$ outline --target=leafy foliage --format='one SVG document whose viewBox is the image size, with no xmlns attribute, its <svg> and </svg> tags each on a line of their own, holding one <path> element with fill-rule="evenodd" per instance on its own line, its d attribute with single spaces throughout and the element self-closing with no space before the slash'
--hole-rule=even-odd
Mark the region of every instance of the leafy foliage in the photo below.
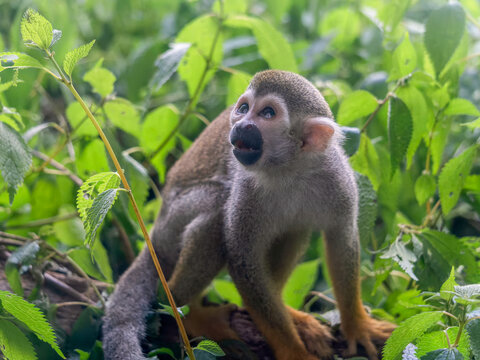
<svg viewBox="0 0 480 360">
<path fill-rule="evenodd" d="M 475 1 L 360 1 L 353 6 L 351 1 L 272 0 L 248 1 L 137 1 L 127 0 L 115 4 L 105 0 L 73 4 L 63 0 L 50 7 L 46 1 L 32 0 L 32 5 L 40 11 L 26 10 L 20 1 L 2 4 L 0 32 L 0 240 L 8 249 L 5 271 L 11 290 L 31 300 L 42 300 L 37 289 L 30 294 L 22 288 L 23 273 L 42 273 L 55 258 L 95 279 L 111 282 L 116 279 L 142 245 L 138 227 L 130 220 L 135 212 L 122 195 L 117 200 L 120 182 L 97 131 L 84 111 L 89 108 L 110 142 L 137 201 L 138 208 L 150 229 L 162 204 L 160 193 L 168 170 L 213 118 L 236 101 L 256 72 L 272 67 L 299 72 L 320 89 L 345 133 L 345 149 L 355 170 L 359 196 L 358 223 L 362 249 L 362 294 L 375 315 L 402 323 L 387 344 L 385 358 L 480 358 L 479 343 L 478 317 L 480 272 L 478 214 L 480 210 L 479 115 L 479 41 L 480 5 Z M 288 304 L 301 309 L 309 291 L 328 292 L 327 270 L 319 237 L 314 235 L 305 259 L 297 268 L 285 288 L 284 296 Z M 72 334 L 58 342 L 69 357 L 101 359 L 99 332 L 100 313 L 85 312 L 79 319 Z M 58 355 L 44 355 L 40 347 L 16 327 L 18 320 L 2 320 L 0 339 L 3 355 L 10 358 L 52 358 Z M 229 277 L 223 273 L 214 280 L 208 299 L 241 304 L 241 299 Z M 197 359 L 212 359 L 219 355 L 216 345 L 207 343 L 194 349 Z M 51 77 L 67 86 L 75 86 L 82 99 L 68 96 Z M 163 346 L 156 353 L 178 358 L 180 350 Z M 85 336 L 89 339 L 75 349 L 71 344 Z M 314 297 L 305 308 L 317 305 Z M 0 316 L 10 316 L 4 307 Z M 62 68 L 52 59 L 63 60 Z M 424 312 L 431 307 L 439 312 Z M 76 198 L 78 215 L 73 207 Z"/>
</svg>

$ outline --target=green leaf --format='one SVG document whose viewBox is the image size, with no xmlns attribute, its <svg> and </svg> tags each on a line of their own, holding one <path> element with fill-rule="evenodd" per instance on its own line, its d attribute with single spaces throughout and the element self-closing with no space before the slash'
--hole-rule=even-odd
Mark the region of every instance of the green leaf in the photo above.
<svg viewBox="0 0 480 360">
<path fill-rule="evenodd" d="M 250 82 L 252 76 L 246 73 L 240 72 L 236 72 L 230 76 L 227 87 L 228 89 L 226 104 L 227 107 L 235 104 L 239 97 L 244 93 Z"/>
<path fill-rule="evenodd" d="M 404 77 L 412 73 L 416 66 L 417 58 L 415 49 L 411 43 L 409 37 L 408 32 L 406 32 L 403 40 L 401 44 L 397 47 L 393 53 L 392 66 L 389 76 L 388 81 L 396 80 Z"/>
<path fill-rule="evenodd" d="M 10 286 L 15 293 L 20 296 L 24 295 L 19 272 L 19 267 L 25 265 L 30 265 L 34 262 L 39 251 L 40 247 L 37 241 L 32 241 L 34 242 L 29 242 L 15 250 L 8 259 L 6 263 L 5 269 L 5 273 Z"/>
<path fill-rule="evenodd" d="M 84 75 L 83 80 L 87 82 L 91 85 L 93 90 L 97 93 L 103 98 L 110 94 L 114 92 L 114 84 L 116 80 L 115 76 L 112 72 L 105 68 L 99 66 L 95 66 Z"/>
<path fill-rule="evenodd" d="M 212 11 L 218 14 L 222 14 L 221 10 L 223 6 L 223 15 L 238 14 L 242 14 L 246 12 L 248 8 L 247 0 L 216 0 L 212 7 Z M 288 1 L 290 0 L 283 0 Z"/>
<path fill-rule="evenodd" d="M 474 254 L 467 247 L 463 240 L 453 235 L 447 234 L 443 232 L 431 230 L 427 230 L 422 233 L 422 239 L 427 241 L 439 256 L 451 266 L 457 267 L 463 265 L 466 276 L 466 281 L 479 281 L 480 279 Z M 438 277 L 448 276 L 449 269 L 445 274 L 437 273 Z"/>
<path fill-rule="evenodd" d="M 402 100 L 394 97 L 390 99 L 388 111 L 388 121 L 389 143 L 391 162 L 391 177 L 392 177 L 404 156 L 409 146 L 413 130 L 413 123 L 410 111 Z"/>
<path fill-rule="evenodd" d="M 464 184 L 464 189 L 475 192 L 480 192 L 480 175 L 471 175 L 467 177 Z"/>
<path fill-rule="evenodd" d="M 415 194 L 418 204 L 422 205 L 435 194 L 436 188 L 436 184 L 434 175 L 428 174 L 423 174 L 415 181 Z"/>
<path fill-rule="evenodd" d="M 156 109 L 147 115 L 142 125 L 140 141 L 140 145 L 144 148 L 147 153 L 151 153 L 157 149 L 162 144 L 166 141 L 169 134 L 177 128 L 178 124 L 178 114 L 170 107 L 164 106 Z M 175 137 L 172 137 L 165 145 L 161 151 L 156 154 L 152 161 L 152 162 L 159 174 L 161 183 L 165 180 L 166 169 L 165 160 L 168 154 L 175 146 Z"/>
<path fill-rule="evenodd" d="M 29 169 L 32 162 L 31 154 L 29 148 L 25 143 L 22 137 L 8 125 L 0 121 L 0 171 L 8 187 L 10 204 L 12 203 L 18 188 L 23 182 L 24 176 Z"/>
<path fill-rule="evenodd" d="M 417 260 L 415 253 L 408 249 L 405 244 L 399 236 L 390 246 L 388 250 L 383 253 L 380 257 L 383 259 L 391 259 L 398 263 L 403 270 L 414 280 L 418 281 L 417 276 L 413 272 L 414 265 Z"/>
<path fill-rule="evenodd" d="M 2 353 L 6 360 L 36 360 L 37 358 L 34 348 L 28 339 L 19 328 L 7 320 L 0 319 L 0 348 Z"/>
<path fill-rule="evenodd" d="M 429 118 L 433 118 L 433 111 L 428 107 L 422 92 L 412 85 L 406 85 L 408 86 L 403 86 L 396 90 L 396 94 L 405 104 L 410 111 L 413 122 L 413 130 L 411 140 L 407 150 L 407 168 L 411 168 L 413 157 L 422 139 L 428 132 L 427 125 Z"/>
<path fill-rule="evenodd" d="M 191 44 L 189 43 L 175 43 L 177 44 L 172 44 L 172 48 L 164 53 L 156 59 L 155 66 L 157 69 L 154 74 L 151 82 L 152 90 L 154 91 L 158 91 L 176 71 L 182 59 L 187 52 L 190 48 Z"/>
<path fill-rule="evenodd" d="M 444 112 L 445 115 L 467 115 L 476 116 L 476 117 L 480 116 L 480 112 L 475 105 L 466 99 L 460 98 L 453 98 L 449 103 L 447 107 Z"/>
<path fill-rule="evenodd" d="M 116 98 L 115 100 L 109 101 L 104 105 L 105 112 L 109 120 L 116 126 L 124 131 L 133 135 L 138 138 L 140 135 L 140 116 L 137 110 L 132 103 L 125 99 L 121 98 Z"/>
<path fill-rule="evenodd" d="M 108 212 L 113 205 L 117 197 L 117 193 L 118 189 L 108 189 L 103 192 L 96 197 L 93 202 L 91 207 L 87 210 L 87 214 L 86 221 L 84 222 L 86 234 L 85 243 L 87 246 L 91 247 L 94 242 L 98 228 L 99 228 Z"/>
<path fill-rule="evenodd" d="M 41 311 L 32 304 L 24 300 L 20 297 L 9 292 L 0 290 L 0 299 L 3 309 L 20 321 L 27 327 L 41 340 L 49 344 L 57 353 L 60 357 L 65 358 L 63 354 L 56 343 L 55 335 L 52 328 Z"/>
<path fill-rule="evenodd" d="M 375 221 L 377 217 L 378 204 L 377 203 L 377 195 L 368 177 L 358 173 L 355 174 L 358 190 L 359 205 L 357 222 L 358 224 L 359 236 L 362 244 L 368 244 L 371 237 L 371 233 L 374 227 Z"/>
<path fill-rule="evenodd" d="M 450 344 L 448 342 L 444 331 L 440 330 L 441 331 L 436 331 L 423 335 L 417 342 L 418 349 L 417 354 L 418 357 L 421 358 L 430 352 L 437 350 L 437 349 L 448 348 Z M 469 337 L 467 333 L 463 331 L 457 348 L 462 355 L 469 359 L 470 357 L 469 341 Z M 451 342 L 454 342 L 457 336 L 459 328 L 457 326 L 448 328 L 447 333 Z"/>
<path fill-rule="evenodd" d="M 299 264 L 295 269 L 288 280 L 283 290 L 282 295 L 284 302 L 288 305 L 298 310 L 302 306 L 305 297 L 312 288 L 317 277 L 319 263 L 318 259 Z"/>
<path fill-rule="evenodd" d="M 421 360 L 460 360 L 464 359 L 463 355 L 456 349 L 455 348 L 451 349 L 444 348 L 446 349 L 440 349 L 430 352 L 424 356 L 421 357 Z"/>
<path fill-rule="evenodd" d="M 440 289 L 440 296 L 444 299 L 448 301 L 450 301 L 453 297 L 453 293 L 455 289 L 455 286 L 458 285 L 455 280 L 455 275 L 454 268 L 453 266 L 450 275 L 447 280 L 443 283 Z"/>
<path fill-rule="evenodd" d="M 62 35 L 62 31 L 57 29 L 53 29 L 52 32 L 52 40 L 50 44 L 50 48 L 51 47 L 61 39 Z"/>
<path fill-rule="evenodd" d="M 229 281 L 221 279 L 215 279 L 213 282 L 213 286 L 215 290 L 222 298 L 230 303 L 237 304 L 235 305 L 242 306 L 242 299 L 235 286 L 232 281 Z"/>
<path fill-rule="evenodd" d="M 46 69 L 39 61 L 29 55 L 17 52 L 2 52 L 0 55 L 0 72 L 4 70 L 13 68 L 18 69 L 29 68 L 33 68 Z"/>
<path fill-rule="evenodd" d="M 341 126 L 341 130 L 344 136 L 343 147 L 346 153 L 349 157 L 353 155 L 358 151 L 360 144 L 361 133 L 359 129 L 358 128 Z"/>
<path fill-rule="evenodd" d="M 107 172 L 94 175 L 85 181 L 78 191 L 77 194 L 77 208 L 81 218 L 84 223 L 86 222 L 88 209 L 92 207 L 93 202 L 97 195 L 109 189 L 116 189 L 120 184 L 120 179 L 119 175 L 115 172 Z"/>
<path fill-rule="evenodd" d="M 347 96 L 345 98 L 340 105 L 339 110 L 337 116 L 337 120 L 340 125 L 348 125 L 357 119 L 361 118 L 370 114 L 376 109 L 378 105 L 378 101 L 372 94 L 367 91 L 363 90 L 358 90 L 351 93 Z"/>
<path fill-rule="evenodd" d="M 182 80 L 186 82 L 190 96 L 192 97 L 196 94 L 201 94 L 206 84 L 210 81 L 214 74 L 216 68 L 220 65 L 223 56 L 222 47 L 222 34 L 218 34 L 217 40 L 215 44 L 214 43 L 219 25 L 216 18 L 211 16 L 202 16 L 183 27 L 176 39 L 175 43 L 191 43 L 192 45 L 188 51 L 184 56 L 182 61 L 178 68 L 178 72 Z M 203 77 L 202 76 L 207 65 L 205 57 L 212 53 L 211 61 L 209 65 L 209 69 Z"/>
<path fill-rule="evenodd" d="M 84 247 L 79 248 L 75 249 L 69 251 L 69 256 L 90 276 L 99 280 L 104 281 L 111 282 L 111 275 L 110 278 L 100 269 L 98 262 L 94 262 L 93 260 L 99 258 L 96 256 L 97 248 L 102 247 L 101 242 L 95 242 L 92 248 L 92 253 Z M 91 258 L 93 253 L 93 259 Z"/>
<path fill-rule="evenodd" d="M 21 22 L 21 32 L 22 38 L 26 46 L 38 47 L 43 50 L 47 50 L 52 43 L 53 37 L 53 29 L 51 23 L 36 11 L 32 9 L 28 9 L 25 13 L 23 18 Z"/>
<path fill-rule="evenodd" d="M 381 179 L 381 173 L 379 157 L 377 152 L 367 135 L 361 133 L 360 141 L 360 145 L 357 153 L 350 158 L 350 162 L 354 170 L 362 174 L 367 176 L 371 182 L 376 192 L 379 187 Z"/>
<path fill-rule="evenodd" d="M 463 299 L 472 299 L 476 298 L 480 296 L 480 284 L 468 284 L 470 285 L 465 285 L 461 286 L 457 285 L 458 286 L 454 286 L 456 296 L 457 296 Z"/>
<path fill-rule="evenodd" d="M 360 11 L 350 6 L 346 5 L 347 6 L 339 6 L 328 11 L 318 23 L 318 30 L 321 36 L 325 38 L 330 38 L 331 46 L 340 50 L 347 51 L 352 48 L 354 41 L 359 38 L 360 33 L 362 29 L 362 21 L 360 17 Z"/>
<path fill-rule="evenodd" d="M 82 107 L 79 103 L 75 101 L 69 104 L 66 110 L 66 115 L 71 125 L 75 130 L 75 136 L 97 136 L 98 134 L 95 128 L 90 121 L 86 115 Z"/>
<path fill-rule="evenodd" d="M 81 154 L 76 157 L 75 165 L 76 165 L 78 175 L 83 178 L 88 177 L 96 173 L 108 172 L 110 169 L 104 144 L 102 140 L 96 137 L 85 143 L 87 144 L 82 148 L 78 147 L 77 153 Z"/>
<path fill-rule="evenodd" d="M 210 353 L 215 356 L 219 357 L 221 356 L 225 356 L 224 352 L 216 342 L 206 339 L 208 340 L 202 340 L 196 347 L 196 348 Z"/>
<path fill-rule="evenodd" d="M 470 337 L 470 342 L 472 354 L 475 356 L 475 359 L 480 359 L 480 319 L 476 319 L 468 322 L 466 326 L 466 329 Z"/>
<path fill-rule="evenodd" d="M 92 41 L 77 48 L 68 52 L 65 56 L 63 66 L 65 73 L 71 78 L 72 73 L 74 68 L 80 59 L 86 57 L 89 53 L 92 47 L 96 40 L 92 40 Z"/>
<path fill-rule="evenodd" d="M 443 168 L 439 176 L 439 193 L 442 206 L 442 211 L 444 215 L 448 214 L 456 204 L 458 200 L 466 179 L 470 172 L 476 152 L 476 146 L 471 146 L 460 155 L 447 162 Z"/>
<path fill-rule="evenodd" d="M 413 342 L 427 331 L 432 326 L 441 319 L 443 313 L 440 311 L 436 311 L 432 312 L 424 312 L 413 316 L 404 321 L 400 326 L 396 328 L 386 343 L 383 349 L 383 360 L 394 360 L 401 359 L 402 351 L 408 344 Z"/>
<path fill-rule="evenodd" d="M 463 34 L 465 29 L 465 13 L 462 7 L 459 3 L 449 3 L 432 12 L 429 17 L 426 24 L 426 30 L 424 38 L 425 46 L 433 63 L 437 78 L 453 54 L 460 43 Z"/>
<path fill-rule="evenodd" d="M 229 27 L 240 28 L 247 28 L 251 30 L 257 41 L 258 50 L 268 64 L 270 68 L 295 72 L 298 72 L 298 68 L 292 49 L 290 45 L 280 32 L 267 22 L 261 19 L 242 15 L 232 16 L 225 21 L 225 25 Z"/>
</svg>

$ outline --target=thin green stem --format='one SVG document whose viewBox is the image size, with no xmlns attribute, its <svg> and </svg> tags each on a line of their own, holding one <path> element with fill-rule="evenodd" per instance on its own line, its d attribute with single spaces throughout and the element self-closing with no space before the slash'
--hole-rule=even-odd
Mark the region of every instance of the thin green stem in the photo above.
<svg viewBox="0 0 480 360">
<path fill-rule="evenodd" d="M 171 292 L 169 288 L 151 240 L 141 215 L 134 197 L 123 170 L 105 134 L 89 108 L 78 93 L 72 83 L 66 79 L 52 56 L 50 57 L 60 72 L 62 77 L 62 81 L 71 92 L 77 101 L 78 101 L 100 136 L 108 152 L 121 179 L 124 188 L 127 193 L 131 203 L 149 250 L 151 256 L 163 287 L 165 291 L 181 334 L 182 339 L 186 348 L 187 353 L 192 360 L 195 359 L 192 348 L 191 347 L 186 332 L 179 314 Z"/>
</svg>

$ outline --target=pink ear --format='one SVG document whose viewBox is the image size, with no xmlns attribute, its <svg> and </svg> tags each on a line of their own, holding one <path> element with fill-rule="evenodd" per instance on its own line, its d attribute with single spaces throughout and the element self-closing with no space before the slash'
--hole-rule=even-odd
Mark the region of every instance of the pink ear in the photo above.
<svg viewBox="0 0 480 360">
<path fill-rule="evenodd" d="M 304 127 L 303 145 L 302 148 L 307 151 L 324 151 L 327 147 L 331 138 L 335 131 L 334 125 L 331 125 L 332 120 L 323 118 L 311 118 L 306 121 Z"/>
</svg>

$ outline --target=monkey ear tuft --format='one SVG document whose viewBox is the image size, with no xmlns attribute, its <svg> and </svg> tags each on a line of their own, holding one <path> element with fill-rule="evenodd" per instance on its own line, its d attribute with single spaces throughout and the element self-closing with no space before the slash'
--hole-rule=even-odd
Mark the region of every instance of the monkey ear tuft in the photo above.
<svg viewBox="0 0 480 360">
<path fill-rule="evenodd" d="M 324 151 L 328 146 L 331 140 L 335 133 L 337 125 L 332 120 L 328 118 L 317 117 L 315 118 L 311 118 L 306 120 L 304 125 L 303 138 L 303 143 L 302 148 L 306 151 Z"/>
</svg>

